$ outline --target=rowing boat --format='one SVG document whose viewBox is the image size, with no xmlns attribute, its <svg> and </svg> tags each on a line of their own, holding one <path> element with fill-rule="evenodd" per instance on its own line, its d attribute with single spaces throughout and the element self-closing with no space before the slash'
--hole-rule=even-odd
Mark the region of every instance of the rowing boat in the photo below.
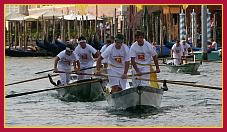
<svg viewBox="0 0 227 132">
<path fill-rule="evenodd" d="M 155 88 L 148 86 L 137 86 L 139 87 L 134 87 L 120 91 L 115 93 L 109 94 L 106 95 L 107 103 L 108 101 L 109 106 L 117 108 L 126 109 L 134 109 L 146 107 L 159 108 L 160 106 L 163 94 L 163 89 Z"/>
<path fill-rule="evenodd" d="M 57 89 L 58 94 L 60 99 L 68 101 L 80 101 L 84 102 L 93 101 L 100 101 L 105 100 L 105 98 L 103 90 L 105 88 L 106 84 L 106 80 L 101 79 L 97 78 L 93 79 L 89 79 L 76 81 L 62 86 L 63 85 L 54 86 L 57 87 L 63 87 L 59 89 Z M 51 81 L 50 82 L 53 84 Z"/>
<path fill-rule="evenodd" d="M 200 63 L 198 62 L 190 62 L 192 63 L 188 63 L 179 65 L 173 65 L 167 64 L 166 66 L 172 71 L 170 72 L 181 73 L 191 74 L 198 73 L 198 69 L 200 65 Z"/>
</svg>

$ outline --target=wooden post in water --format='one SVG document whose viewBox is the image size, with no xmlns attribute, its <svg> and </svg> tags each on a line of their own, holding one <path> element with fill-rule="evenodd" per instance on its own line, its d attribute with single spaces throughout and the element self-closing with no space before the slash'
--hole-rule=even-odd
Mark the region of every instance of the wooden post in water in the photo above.
<svg viewBox="0 0 227 132">
<path fill-rule="evenodd" d="M 82 25 L 81 21 L 82 21 L 80 17 L 79 24 L 79 36 L 81 36 L 81 30 L 82 32 L 81 27 L 82 29 L 81 25 Z"/>
<path fill-rule="evenodd" d="M 113 23 L 114 21 L 113 26 L 113 33 L 115 37 L 117 33 L 116 32 L 116 26 L 117 28 L 116 24 L 117 26 L 116 19 L 116 8 L 115 8 L 114 12 L 114 16 Z"/>
<path fill-rule="evenodd" d="M 70 31 L 70 20 L 67 20 L 68 32 L 68 40 L 72 39 L 71 38 Z"/>
<path fill-rule="evenodd" d="M 49 40 L 49 28 L 48 28 L 50 23 L 50 19 L 49 21 L 48 19 L 45 27 L 46 31 L 45 36 L 46 40 Z"/>
<path fill-rule="evenodd" d="M 81 32 L 83 36 L 85 36 L 84 33 L 84 15 L 82 15 L 82 19 L 81 24 L 82 22 L 81 28 Z"/>
<path fill-rule="evenodd" d="M 30 38 L 30 44 L 32 44 L 32 22 L 29 22 L 30 31 L 29 29 L 30 33 L 29 31 L 30 36 L 29 34 Z"/>
<path fill-rule="evenodd" d="M 18 30 L 19 44 L 20 49 L 22 46 L 22 40 L 21 42 L 22 38 L 22 23 L 21 25 L 18 21 L 17 26 Z"/>
<path fill-rule="evenodd" d="M 161 11 L 160 16 L 160 54 L 162 57 L 163 53 L 163 41 L 164 43 L 163 38 L 163 11 Z"/>
<path fill-rule="evenodd" d="M 76 39 L 77 38 L 75 38 L 78 33 L 77 30 L 77 16 L 74 20 L 74 34 L 73 38 Z M 77 40 L 75 40 L 75 41 L 76 41 Z"/>
<path fill-rule="evenodd" d="M 52 42 L 55 42 L 55 20 L 53 15 L 53 28 L 52 32 L 53 30 L 52 35 Z"/>
<path fill-rule="evenodd" d="M 132 5 L 132 40 L 131 44 L 135 42 L 135 23 L 136 19 L 135 14 L 135 7 L 136 9 L 135 5 Z"/>
<path fill-rule="evenodd" d="M 14 47 L 16 50 L 16 46 L 18 41 L 18 34 L 17 21 L 12 22 L 14 23 L 14 37 L 15 35 Z"/>
<path fill-rule="evenodd" d="M 37 19 L 37 24 L 36 22 L 37 26 L 36 24 L 37 29 L 36 34 L 36 40 L 39 40 L 40 35 L 39 30 L 39 19 Z"/>
<path fill-rule="evenodd" d="M 88 16 L 86 14 L 86 20 L 85 27 L 85 31 L 86 33 L 85 32 L 86 36 L 88 36 Z M 87 37 L 87 38 L 88 38 L 89 37 Z"/>
<path fill-rule="evenodd" d="M 216 22 L 216 14 L 214 12 L 213 17 L 213 40 L 216 41 L 216 31 L 217 27 Z"/>
<path fill-rule="evenodd" d="M 110 32 L 111 36 L 114 36 L 115 38 L 113 31 L 113 26 L 114 28 L 113 23 L 113 17 L 111 17 Z"/>
<path fill-rule="evenodd" d="M 41 28 L 43 28 L 42 33 L 42 40 L 44 40 L 44 36 L 45 32 L 44 29 L 45 31 L 45 24 L 44 19 L 42 14 L 42 21 Z"/>
<path fill-rule="evenodd" d="M 9 20 L 8 25 L 8 42 L 9 50 L 11 47 L 11 37 L 12 39 L 11 34 L 11 22 Z"/>
<path fill-rule="evenodd" d="M 201 5 L 201 22 L 202 36 L 202 56 L 203 60 L 208 60 L 207 51 L 207 6 L 205 5 Z"/>
<path fill-rule="evenodd" d="M 24 49 L 27 48 L 27 23 L 24 19 L 23 23 L 24 23 L 23 35 L 24 33 L 23 37 Z"/>
<path fill-rule="evenodd" d="M 98 6 L 96 4 L 96 12 L 95 25 L 95 35 L 97 31 L 97 22 L 98 10 Z"/>
</svg>

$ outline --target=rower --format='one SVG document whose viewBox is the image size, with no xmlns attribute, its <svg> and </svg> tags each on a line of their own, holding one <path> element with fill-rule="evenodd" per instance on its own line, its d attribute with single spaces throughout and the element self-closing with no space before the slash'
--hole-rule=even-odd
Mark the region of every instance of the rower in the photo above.
<svg viewBox="0 0 227 132">
<path fill-rule="evenodd" d="M 190 49 L 190 50 L 193 55 L 193 51 L 190 45 L 184 40 L 181 41 L 181 45 L 183 48 L 183 55 L 185 56 L 182 56 L 182 64 L 187 63 L 187 59 L 189 55 L 188 53 L 188 49 Z"/>
<path fill-rule="evenodd" d="M 174 64 L 174 65 L 178 65 L 182 64 L 182 59 L 181 59 L 183 54 L 184 57 L 184 50 L 182 46 L 181 47 L 180 42 L 178 39 L 175 44 L 172 46 L 171 53 L 171 57 L 173 58 Z"/>
<path fill-rule="evenodd" d="M 131 61 L 133 68 L 133 74 L 135 73 L 139 75 L 141 75 L 142 78 L 149 78 L 152 80 L 151 78 L 156 76 L 156 80 L 157 79 L 157 75 L 154 73 L 153 74 L 153 75 L 148 74 L 142 75 L 140 74 L 147 72 L 154 72 L 159 73 L 160 72 L 159 65 L 156 52 L 150 43 L 144 39 L 144 33 L 138 30 L 135 36 L 136 38 L 136 42 L 131 45 L 130 52 Z M 156 82 L 152 82 L 137 80 L 133 77 L 133 79 L 132 81 L 134 86 L 149 86 L 149 82 L 152 87 L 159 88 L 158 84 Z M 152 60 L 153 60 L 156 67 L 156 68 L 155 72 L 152 67 Z"/>
<path fill-rule="evenodd" d="M 112 89 L 111 88 L 111 93 L 117 92 L 122 90 L 126 89 L 127 78 L 127 74 L 128 72 L 130 59 L 129 54 L 129 49 L 127 45 L 122 43 L 124 42 L 124 36 L 121 34 L 117 34 L 115 38 L 115 43 L 114 43 L 107 47 L 107 48 L 99 57 L 97 61 L 96 74 L 99 75 L 100 73 L 100 68 L 101 62 L 104 58 L 108 60 L 108 70 L 107 68 L 108 75 L 112 75 L 110 76 L 108 76 L 109 82 L 109 84 Z M 118 77 L 112 77 L 114 76 L 120 76 Z"/>
<path fill-rule="evenodd" d="M 71 68 L 72 64 L 73 64 L 75 72 L 79 73 L 80 68 L 80 64 L 78 58 L 73 54 L 74 48 L 74 46 L 70 44 L 67 44 L 66 47 L 66 49 L 60 52 L 56 57 L 54 63 L 54 71 L 55 73 L 59 73 L 61 80 L 60 78 L 60 83 L 63 85 L 68 84 L 70 80 L 70 76 L 69 72 L 71 72 Z"/>
<path fill-rule="evenodd" d="M 95 54 L 96 57 L 99 57 L 100 54 L 99 51 L 98 51 L 90 45 L 88 43 L 87 45 L 86 38 L 84 36 L 80 36 L 82 37 L 79 37 L 78 42 L 79 40 L 79 44 L 76 48 L 74 52 L 75 56 L 77 56 L 79 58 L 80 64 L 80 68 L 82 69 L 90 67 L 92 67 L 94 63 L 94 59 L 92 54 Z M 87 69 L 89 70 L 85 70 L 81 72 L 82 75 L 80 75 L 78 76 L 78 80 L 89 79 L 91 78 L 91 75 L 83 75 L 84 74 L 82 73 L 88 74 L 92 74 L 93 69 Z"/>
</svg>

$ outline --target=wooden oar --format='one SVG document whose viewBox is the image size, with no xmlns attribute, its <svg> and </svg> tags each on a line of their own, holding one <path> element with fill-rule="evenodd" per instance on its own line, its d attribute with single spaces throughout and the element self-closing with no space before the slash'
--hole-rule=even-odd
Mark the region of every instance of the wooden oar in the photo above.
<svg viewBox="0 0 227 132">
<path fill-rule="evenodd" d="M 53 69 L 49 69 L 51 70 L 46 70 L 34 73 L 37 74 L 43 73 L 55 70 Z"/>
<path fill-rule="evenodd" d="M 6 86 L 13 85 L 15 84 L 18 84 L 31 81 L 37 80 L 41 79 L 48 78 L 48 76 L 42 76 L 44 77 L 40 77 L 26 80 L 13 83 L 9 84 L 4 85 Z M 81 71 L 91 69 L 97 67 L 95 66 L 91 66 L 93 67 L 84 68 L 79 71 Z M 56 76 L 60 74 L 53 74 L 55 75 L 50 75 L 52 76 Z M 60 73 L 67 73 L 65 72 L 57 72 Z"/>
<path fill-rule="evenodd" d="M 55 69 L 52 69 L 48 70 L 37 72 L 35 74 L 45 73 L 46 72 L 53 71 Z M 81 71 L 91 69 L 97 67 L 95 66 L 91 66 L 93 67 L 84 68 L 79 71 Z M 101 66 L 102 68 L 102 65 Z"/>
<path fill-rule="evenodd" d="M 112 77 L 122 78 L 121 77 L 121 76 L 112 75 L 106 74 L 97 74 L 99 75 L 95 74 L 83 73 L 78 74 L 74 72 L 65 72 L 59 71 L 59 73 L 66 73 L 71 74 L 84 75 L 99 76 L 109 77 L 107 76 Z M 145 72 L 145 73 L 130 75 L 128 75 L 127 79 L 133 79 L 130 77 L 134 76 L 138 76 L 152 73 L 156 73 L 154 72 Z M 175 80 L 177 81 L 173 80 L 175 81 L 171 80 L 167 80 L 167 82 L 171 82 L 186 83 L 193 83 L 191 84 L 195 83 L 197 82 L 182 81 Z M 165 80 L 160 80 L 158 81 L 162 82 Z"/>
<path fill-rule="evenodd" d="M 116 77 L 121 78 L 121 76 L 112 75 L 106 74 L 98 74 L 84 73 L 80 73 L 78 74 L 74 72 L 66 72 L 60 71 L 57 73 L 66 73 L 71 74 L 84 75 L 98 76 L 102 76 L 109 77 L 107 76 L 112 77 Z M 131 75 L 128 75 L 128 77 L 135 76 L 139 76 L 152 73 L 157 73 L 155 72 L 143 72 L 145 73 Z"/>
<path fill-rule="evenodd" d="M 171 81 L 166 80 L 166 82 L 171 84 L 182 85 L 196 87 L 206 88 L 211 89 L 222 90 L 222 88 L 221 87 L 217 87 L 204 85 L 191 84 L 187 83 L 183 83 Z M 153 80 L 141 78 L 135 78 L 138 80 L 149 81 L 153 81 L 162 82 L 165 80 Z"/>
<path fill-rule="evenodd" d="M 47 74 L 46 76 L 44 76 L 36 78 L 25 80 L 12 83 L 4 85 L 6 86 L 15 85 L 13 84 L 18 84 L 31 81 L 38 80 L 46 78 L 48 78 Z M 53 74 L 55 75 L 50 75 L 52 76 L 56 76 L 60 74 Z"/>
<path fill-rule="evenodd" d="M 173 80 L 166 80 L 168 82 L 172 82 L 181 83 L 185 83 L 194 84 L 198 82 L 186 81 Z M 160 80 L 160 81 L 164 81 L 165 80 Z"/>
<path fill-rule="evenodd" d="M 16 94 L 6 95 L 5 98 L 9 98 L 21 96 L 35 93 L 38 93 L 46 91 L 55 90 L 63 88 L 70 88 L 72 86 L 77 86 L 89 83 L 98 82 L 102 80 L 103 81 L 106 79 L 101 79 L 99 80 L 95 80 L 89 81 L 78 83 L 68 85 L 55 87 L 56 88 L 45 89 L 39 90 L 28 92 L 20 93 Z"/>
</svg>

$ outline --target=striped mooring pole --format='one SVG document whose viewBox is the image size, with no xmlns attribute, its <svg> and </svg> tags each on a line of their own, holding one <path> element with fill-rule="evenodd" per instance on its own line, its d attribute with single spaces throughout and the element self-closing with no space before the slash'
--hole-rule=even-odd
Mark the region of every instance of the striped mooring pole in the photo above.
<svg viewBox="0 0 227 132">
<path fill-rule="evenodd" d="M 210 18 L 211 12 L 210 14 L 209 9 L 207 9 L 207 41 L 210 42 L 211 42 L 211 27 Z"/>
<path fill-rule="evenodd" d="M 179 17 L 180 21 L 179 19 L 180 23 L 180 40 L 183 40 L 184 39 L 185 41 L 186 37 L 185 39 L 186 35 L 185 22 L 185 15 L 183 11 L 183 8 L 180 14 L 179 13 Z"/>
<path fill-rule="evenodd" d="M 197 47 L 197 38 L 200 36 L 197 36 L 197 26 L 196 17 L 196 13 L 194 12 L 194 8 L 191 14 L 191 31 L 192 41 L 192 45 L 193 47 Z"/>
</svg>

